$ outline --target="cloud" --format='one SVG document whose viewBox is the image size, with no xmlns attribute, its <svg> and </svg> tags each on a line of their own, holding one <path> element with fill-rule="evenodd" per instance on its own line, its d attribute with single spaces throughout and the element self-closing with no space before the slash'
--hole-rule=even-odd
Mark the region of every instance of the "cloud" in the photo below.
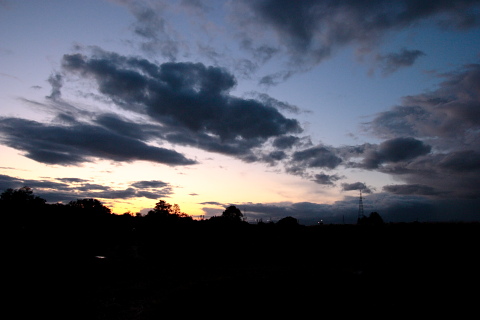
<svg viewBox="0 0 480 320">
<path fill-rule="evenodd" d="M 207 205 L 211 205 L 224 207 L 228 206 L 224 204 L 219 202 L 212 201 L 208 201 L 206 202 L 202 202 L 198 204 Z"/>
<path fill-rule="evenodd" d="M 135 18 L 135 22 L 131 26 L 132 30 L 137 37 L 141 39 L 140 44 L 140 48 L 150 54 L 159 54 L 170 61 L 175 61 L 183 46 L 182 42 L 169 21 L 164 16 L 168 16 L 167 12 L 169 5 L 168 1 L 149 1 L 127 0 L 109 0 L 113 2 L 126 7 Z"/>
<path fill-rule="evenodd" d="M 273 107 L 281 111 L 284 111 L 292 113 L 297 114 L 301 113 L 301 109 L 299 107 L 283 101 L 280 101 L 264 93 L 254 92 L 250 92 L 249 95 L 250 95 L 259 101 L 265 104 L 266 105 Z"/>
<path fill-rule="evenodd" d="M 412 136 L 427 139 L 437 148 L 448 149 L 454 149 L 460 146 L 473 145 L 473 141 L 478 138 L 479 133 L 476 129 L 480 124 L 480 110 L 478 106 L 480 98 L 480 64 L 471 64 L 463 67 L 459 70 L 442 75 L 444 81 L 440 84 L 438 89 L 421 94 L 404 97 L 401 104 L 387 111 L 377 114 L 373 121 L 367 124 L 367 129 L 379 137 L 388 138 L 403 136 Z"/>
<path fill-rule="evenodd" d="M 377 65 L 387 74 L 412 64 L 422 55 L 421 51 L 404 49 L 398 53 L 378 54 L 378 48 L 390 34 L 428 20 L 442 28 L 462 31 L 478 26 L 480 21 L 478 1 L 438 1 L 433 3 L 427 0 L 413 1 L 405 0 L 360 2 L 352 0 L 335 2 L 322 0 L 295 1 L 283 0 L 241 0 L 230 3 L 207 6 L 199 1 L 171 1 L 109 0 L 124 7 L 131 13 L 135 20 L 131 27 L 134 38 L 127 41 L 139 45 L 142 50 L 153 57 L 161 57 L 170 62 L 195 55 L 217 65 L 228 66 L 248 79 L 273 60 L 284 64 L 283 70 L 277 70 L 259 77 L 259 84 L 267 86 L 275 85 L 286 80 L 296 73 L 308 70 L 327 59 L 346 46 L 353 46 L 359 54 L 366 55 L 371 54 Z M 216 18 L 212 19 L 213 12 L 216 16 L 223 14 L 229 26 L 217 25 Z M 173 21 L 170 17 L 176 17 L 177 21 Z"/>
<path fill-rule="evenodd" d="M 477 182 L 480 178 L 480 147 L 478 143 L 480 136 L 480 64 L 470 64 L 459 69 L 442 75 L 443 80 L 435 90 L 415 95 L 404 97 L 401 104 L 376 115 L 373 121 L 365 124 L 367 130 L 378 137 L 389 139 L 377 147 L 372 144 L 359 153 L 363 160 L 359 166 L 393 175 L 407 184 L 396 186 L 386 186 L 385 191 L 397 194 L 420 194 L 428 196 L 455 198 L 478 198 L 480 188 Z M 405 140 L 405 136 L 416 137 Z"/>
<path fill-rule="evenodd" d="M 283 151 L 279 151 L 273 151 L 263 156 L 262 161 L 269 163 L 272 165 L 273 165 L 278 161 L 279 161 L 283 160 L 287 158 L 287 154 Z"/>
<path fill-rule="evenodd" d="M 426 155 L 431 151 L 431 147 L 418 140 L 411 138 L 396 138 L 388 140 L 381 143 L 376 150 L 369 150 L 366 154 L 363 160 L 363 168 L 372 169 L 378 168 L 383 163 L 404 161 L 413 159 L 422 155 Z"/>
<path fill-rule="evenodd" d="M 382 71 L 383 75 L 388 75 L 398 70 L 399 68 L 406 67 L 413 65 L 418 58 L 425 55 L 425 53 L 419 50 L 408 50 L 404 48 L 398 53 L 391 53 L 384 55 L 379 54 L 376 58 L 376 61 L 379 65 Z"/>
<path fill-rule="evenodd" d="M 64 72 L 77 74 L 88 80 L 93 80 L 101 93 L 109 98 L 121 108 L 148 116 L 162 128 L 160 133 L 159 126 L 155 129 L 161 138 L 173 143 L 191 146 L 210 151 L 233 155 L 243 159 L 253 159 L 252 149 L 265 143 L 268 139 L 290 134 L 300 133 L 302 129 L 297 120 L 286 118 L 277 110 L 294 107 L 263 95 L 260 100 L 239 98 L 229 94 L 236 84 L 236 78 L 224 69 L 216 67 L 208 67 L 200 63 L 164 63 L 159 65 L 144 59 L 121 56 L 117 54 L 105 52 L 97 48 L 91 57 L 79 54 L 64 55 L 62 64 Z M 99 121 L 103 125 L 112 128 L 118 123 L 129 132 L 134 132 L 135 125 L 129 124 L 114 117 L 103 116 Z"/>
<path fill-rule="evenodd" d="M 360 182 L 356 182 L 354 183 L 342 183 L 342 190 L 345 191 L 349 191 L 356 190 L 360 191 L 360 190 L 365 193 L 372 193 L 372 192 L 371 188 L 366 185 L 365 183 Z"/>
<path fill-rule="evenodd" d="M 0 118 L 0 132 L 3 136 L 3 143 L 11 147 L 25 152 L 25 156 L 36 161 L 49 164 L 74 165 L 90 161 L 90 158 L 100 158 L 118 161 L 129 161 L 142 160 L 171 165 L 190 165 L 196 163 L 175 151 L 163 148 L 151 146 L 140 140 L 113 132 L 99 126 L 78 123 L 74 125 L 66 126 L 50 125 L 34 121 L 15 118 Z"/>
<path fill-rule="evenodd" d="M 342 177 L 337 175 L 338 174 L 330 175 L 326 174 L 322 172 L 318 174 L 315 174 L 314 177 L 314 182 L 321 185 L 328 185 L 333 186 L 335 182 L 341 179 L 342 179 Z"/>
<path fill-rule="evenodd" d="M 148 180 L 146 181 L 138 181 L 134 183 L 131 184 L 131 186 L 142 189 L 145 188 L 161 188 L 169 185 L 168 183 L 158 180 Z"/>
<path fill-rule="evenodd" d="M 50 84 L 52 88 L 51 93 L 47 98 L 49 98 L 55 100 L 60 98 L 61 94 L 61 90 L 63 83 L 63 79 L 61 74 L 57 73 L 56 74 L 52 74 L 48 79 L 48 81 Z"/>
<path fill-rule="evenodd" d="M 415 184 L 410 184 L 408 185 L 388 185 L 383 187 L 383 190 L 394 194 L 403 195 L 426 195 L 424 196 L 432 195 L 436 195 L 443 194 L 434 188 L 430 186 Z"/>
<path fill-rule="evenodd" d="M 273 142 L 273 146 L 279 149 L 286 150 L 284 149 L 289 149 L 291 148 L 300 141 L 300 138 L 299 138 L 295 136 L 289 135 L 287 136 L 282 136 L 275 138 L 275 140 Z"/>
<path fill-rule="evenodd" d="M 250 49 L 266 43 L 287 59 L 286 70 L 264 76 L 260 82 L 270 85 L 283 81 L 295 72 L 307 70 L 335 54 L 340 49 L 349 45 L 355 46 L 358 52 L 369 53 L 374 52 L 379 44 L 392 32 L 407 28 L 414 24 L 429 20 L 435 21 L 439 27 L 457 30 L 464 30 L 478 25 L 480 20 L 477 1 L 432 2 L 427 0 L 418 1 L 398 0 L 392 1 L 382 0 L 365 2 L 353 1 L 328 1 L 320 0 L 300 1 L 278 0 L 246 0 L 235 2 L 235 16 L 234 20 L 243 31 L 244 39 Z M 403 50 L 403 52 L 377 56 L 384 72 L 390 73 L 401 67 L 410 65 L 422 54 L 417 50 Z"/>
<path fill-rule="evenodd" d="M 294 152 L 292 156 L 292 163 L 297 166 L 301 166 L 305 168 L 324 168 L 333 169 L 337 167 L 343 160 L 337 156 L 334 151 L 330 148 L 322 145 L 318 145 L 304 150 Z"/>
<path fill-rule="evenodd" d="M 388 192 L 365 194 L 363 198 L 364 211 L 367 215 L 371 212 L 378 212 L 385 222 L 410 222 L 417 221 L 424 222 L 447 221 L 479 221 L 478 208 L 480 204 L 480 199 L 445 199 L 413 194 L 395 194 Z M 254 222 L 260 219 L 264 221 L 272 220 L 275 222 L 287 216 L 298 218 L 301 224 L 310 225 L 316 225 L 321 219 L 325 223 L 356 223 L 357 219 L 359 202 L 358 196 L 347 196 L 343 199 L 330 204 L 321 204 L 309 202 L 302 202 L 294 203 L 290 202 L 272 203 L 240 203 L 235 205 L 247 214 L 248 222 Z"/>
<path fill-rule="evenodd" d="M 133 181 L 130 185 L 123 189 L 115 189 L 109 186 L 91 183 L 90 180 L 77 178 L 45 178 L 41 180 L 31 179 L 22 179 L 6 175 L 0 175 L 0 193 L 9 188 L 15 189 L 25 186 L 31 187 L 35 194 L 45 199 L 49 202 L 60 202 L 67 203 L 70 201 L 82 198 L 115 199 L 128 199 L 142 197 L 150 199 L 158 199 L 168 197 L 173 193 L 173 188 L 169 183 L 158 180 L 138 181 Z"/>
</svg>

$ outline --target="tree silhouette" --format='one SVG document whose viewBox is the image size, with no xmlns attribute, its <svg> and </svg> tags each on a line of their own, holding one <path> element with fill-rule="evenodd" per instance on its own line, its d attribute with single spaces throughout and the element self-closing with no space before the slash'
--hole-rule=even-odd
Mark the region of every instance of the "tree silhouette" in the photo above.
<svg viewBox="0 0 480 320">
<path fill-rule="evenodd" d="M 286 216 L 288 217 L 283 218 L 277 222 L 278 227 L 279 226 L 288 227 L 292 227 L 299 226 L 299 223 L 297 219 L 290 216 Z"/>
<path fill-rule="evenodd" d="M 163 200 L 159 200 L 156 204 L 154 208 L 147 213 L 147 217 L 154 218 L 159 218 L 166 217 L 171 214 L 172 206 L 172 205 Z"/>
<path fill-rule="evenodd" d="M 180 206 L 177 204 L 172 205 L 167 202 L 163 200 L 159 200 L 156 204 L 154 208 L 147 213 L 146 218 L 152 220 L 165 222 L 172 223 L 170 222 L 188 221 L 192 221 L 191 217 L 181 211 Z"/>
<path fill-rule="evenodd" d="M 381 225 L 385 223 L 378 212 L 371 212 L 369 216 L 363 216 L 363 217 L 359 219 L 358 224 L 367 225 Z"/>
<path fill-rule="evenodd" d="M 240 222 L 243 216 L 243 215 L 240 210 L 235 206 L 232 205 L 232 206 L 227 207 L 223 213 L 222 214 L 222 218 L 234 222 Z"/>
<path fill-rule="evenodd" d="M 96 217 L 105 217 L 111 215 L 111 210 L 107 207 L 102 204 L 99 200 L 90 198 L 85 199 L 78 199 L 74 201 L 69 202 L 68 206 L 89 215 Z"/>
<path fill-rule="evenodd" d="M 377 212 L 371 212 L 369 216 L 369 223 L 375 225 L 380 225 L 384 223 L 384 222 L 379 213 Z"/>
<path fill-rule="evenodd" d="M 5 219 L 4 223 L 14 226 L 24 228 L 27 226 L 32 227 L 38 224 L 43 217 L 43 211 L 46 206 L 46 200 L 40 197 L 34 195 L 32 189 L 26 186 L 18 189 L 12 189 L 10 188 L 4 191 L 0 196 L 0 211 L 2 214 L 2 218 Z"/>
<path fill-rule="evenodd" d="M 33 190 L 27 186 L 18 189 L 14 189 L 10 188 L 3 192 L 0 196 L 0 202 L 4 205 L 26 206 L 25 205 L 31 206 L 35 206 L 44 205 L 46 202 L 46 200 L 33 194 Z"/>
</svg>

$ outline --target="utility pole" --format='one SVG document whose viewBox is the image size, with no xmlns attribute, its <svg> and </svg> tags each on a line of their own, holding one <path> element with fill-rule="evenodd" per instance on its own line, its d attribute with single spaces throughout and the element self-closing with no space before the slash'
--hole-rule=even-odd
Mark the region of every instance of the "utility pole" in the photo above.
<svg viewBox="0 0 480 320">
<path fill-rule="evenodd" d="M 360 221 L 364 216 L 364 210 L 363 203 L 362 190 L 360 189 L 359 206 L 358 212 L 357 223 L 361 222 Z"/>
</svg>

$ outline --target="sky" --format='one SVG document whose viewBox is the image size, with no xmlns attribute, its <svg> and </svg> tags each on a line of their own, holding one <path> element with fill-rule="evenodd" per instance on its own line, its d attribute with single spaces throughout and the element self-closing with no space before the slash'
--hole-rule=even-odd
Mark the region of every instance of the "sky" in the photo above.
<svg viewBox="0 0 480 320">
<path fill-rule="evenodd" d="M 360 194 L 362 190 L 365 215 L 376 210 L 386 222 L 437 221 L 480 221 L 480 1 L 347 0 L 343 1 L 307 0 L 303 1 L 269 0 L 204 1 L 198 0 L 44 0 L 0 1 L 0 190 L 27 186 L 51 203 L 94 197 L 119 214 L 129 211 L 147 213 L 161 198 L 193 216 L 219 216 L 228 205 L 237 205 L 250 222 L 276 220 L 291 215 L 304 224 L 357 222 Z"/>
</svg>

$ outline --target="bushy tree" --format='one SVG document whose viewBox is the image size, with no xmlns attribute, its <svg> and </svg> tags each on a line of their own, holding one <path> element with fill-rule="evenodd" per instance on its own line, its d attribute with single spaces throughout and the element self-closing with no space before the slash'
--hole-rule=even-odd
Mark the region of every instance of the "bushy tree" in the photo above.
<svg viewBox="0 0 480 320">
<path fill-rule="evenodd" d="M 172 205 L 164 200 L 159 200 L 153 209 L 149 211 L 146 217 L 149 219 L 153 219 L 158 220 L 165 222 L 186 221 L 191 221 L 192 219 L 191 217 L 181 211 L 180 206 L 177 204 Z"/>
<path fill-rule="evenodd" d="M 299 223 L 297 219 L 290 216 L 288 216 L 279 220 L 277 223 L 278 226 L 288 227 L 292 227 L 299 226 Z"/>
<path fill-rule="evenodd" d="M 44 217 L 46 204 L 46 200 L 33 194 L 33 190 L 26 186 L 18 189 L 6 189 L 0 196 L 0 213 L 2 214 L 1 218 L 4 219 L 2 223 L 7 226 L 16 228 L 37 227 Z"/>
<path fill-rule="evenodd" d="M 378 212 L 371 212 L 369 216 L 364 216 L 358 220 L 358 224 L 367 225 L 381 225 L 385 223 Z"/>
<path fill-rule="evenodd" d="M 74 201 L 69 201 L 68 207 L 75 209 L 79 212 L 81 212 L 86 215 L 90 215 L 94 217 L 105 217 L 111 215 L 111 210 L 107 207 L 102 204 L 99 200 L 90 198 L 84 199 L 78 199 Z"/>
<path fill-rule="evenodd" d="M 243 215 L 241 212 L 237 207 L 232 205 L 232 206 L 227 207 L 223 212 L 221 217 L 227 220 L 236 222 L 240 222 L 243 216 Z"/>
<path fill-rule="evenodd" d="M 33 194 L 33 190 L 27 186 L 18 189 L 14 189 L 10 188 L 4 191 L 0 196 L 0 204 L 11 206 L 9 205 L 23 206 L 27 205 L 31 206 L 35 206 L 44 205 L 46 202 L 46 200 Z"/>
<path fill-rule="evenodd" d="M 156 204 L 154 208 L 148 212 L 147 216 L 151 218 L 153 217 L 156 218 L 165 217 L 171 214 L 172 206 L 172 205 L 163 200 L 159 200 Z"/>
</svg>

